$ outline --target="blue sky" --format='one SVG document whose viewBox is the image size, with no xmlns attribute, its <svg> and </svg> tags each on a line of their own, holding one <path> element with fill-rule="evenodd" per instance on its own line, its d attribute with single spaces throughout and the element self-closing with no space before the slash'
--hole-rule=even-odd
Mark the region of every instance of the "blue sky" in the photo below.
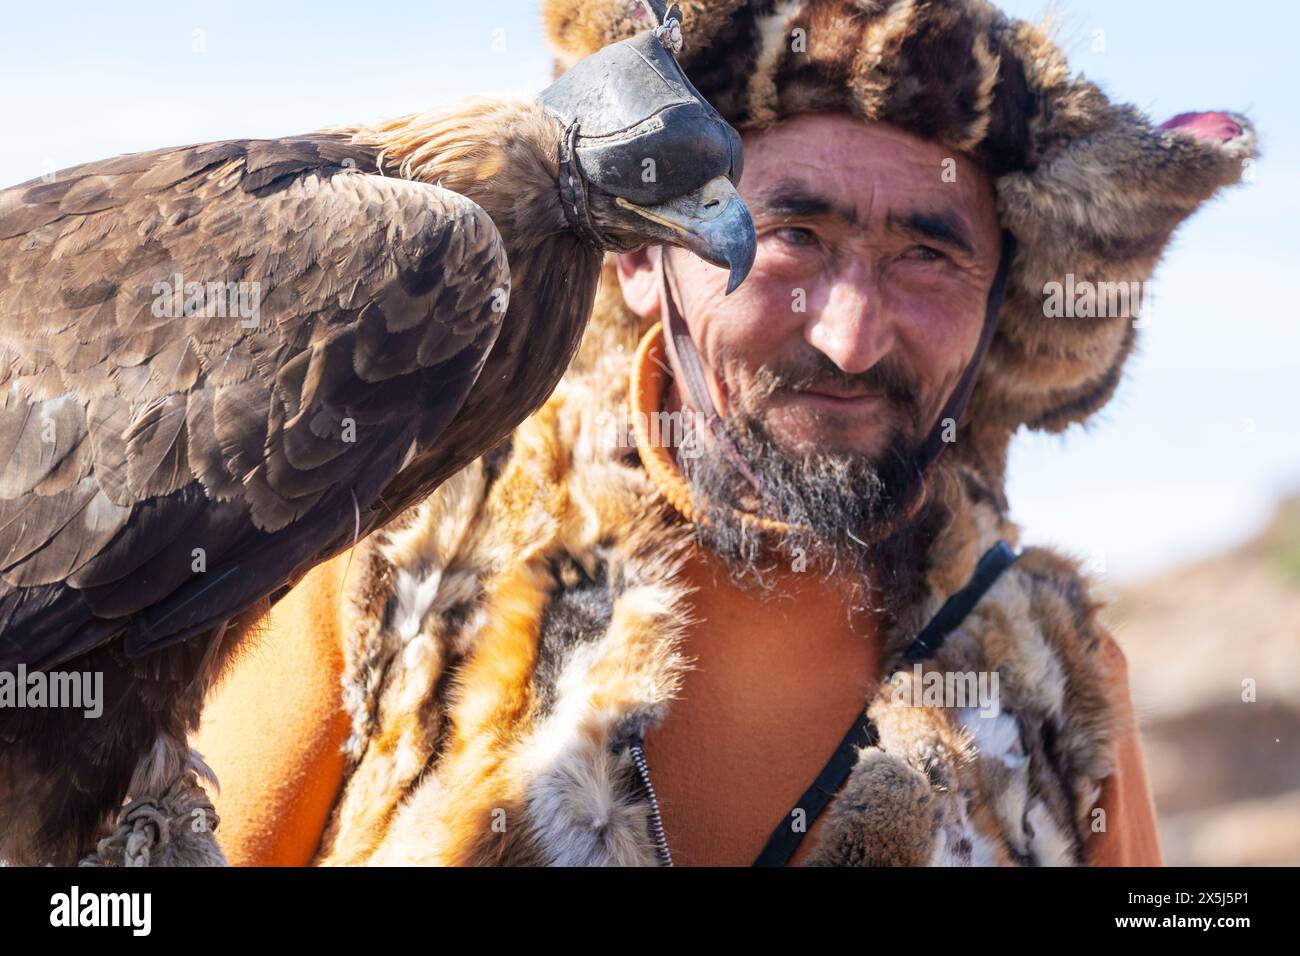
<svg viewBox="0 0 1300 956">
<path fill-rule="evenodd" d="M 1261 132 L 1264 154 L 1251 185 L 1227 192 L 1180 231 L 1156 278 L 1139 350 L 1115 399 L 1090 427 L 1058 436 L 1021 436 L 1012 450 L 1009 495 L 1028 542 L 1060 545 L 1087 559 L 1093 570 L 1116 582 L 1206 554 L 1250 535 L 1281 495 L 1300 491 L 1300 317 L 1292 287 L 1300 273 L 1300 140 L 1293 48 L 1300 26 L 1296 5 L 1282 0 L 1129 0 L 1010 0 L 1001 4 L 1009 13 L 1037 21 L 1050 11 L 1075 69 L 1159 120 L 1189 109 L 1229 108 L 1247 112 Z M 51 8 L 29 3 L 8 11 L 0 47 L 0 116 L 8 135 L 0 156 L 0 184 L 12 184 L 73 163 L 165 145 L 232 137 L 292 134 L 342 122 L 397 115 L 470 93 L 527 95 L 547 84 L 550 66 L 539 28 L 536 0 L 364 4 L 321 1 L 309 6 L 244 2 L 78 2 Z"/>
</svg>

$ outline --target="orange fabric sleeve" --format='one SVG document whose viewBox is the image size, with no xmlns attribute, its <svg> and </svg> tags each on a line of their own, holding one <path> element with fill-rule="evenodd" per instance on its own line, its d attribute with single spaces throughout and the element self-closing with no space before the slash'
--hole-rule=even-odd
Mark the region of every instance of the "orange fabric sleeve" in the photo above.
<svg viewBox="0 0 1300 956">
<path fill-rule="evenodd" d="M 232 866 L 301 866 L 311 862 L 343 780 L 345 761 L 342 750 L 350 724 L 342 703 L 341 681 L 343 659 L 338 610 L 339 587 L 348 556 L 347 552 L 313 570 L 273 607 L 240 655 L 207 698 L 202 725 L 191 742 L 215 771 L 221 788 L 212 798 L 220 820 L 217 836 Z"/>
<path fill-rule="evenodd" d="M 1105 830 L 1090 833 L 1087 848 L 1088 861 L 1090 866 L 1163 866 L 1154 807 L 1148 784 L 1142 748 L 1128 680 L 1127 661 L 1120 646 L 1109 634 L 1105 634 L 1100 651 L 1102 662 L 1110 677 L 1118 718 L 1116 770 L 1103 781 L 1098 806 L 1105 810 Z"/>
</svg>

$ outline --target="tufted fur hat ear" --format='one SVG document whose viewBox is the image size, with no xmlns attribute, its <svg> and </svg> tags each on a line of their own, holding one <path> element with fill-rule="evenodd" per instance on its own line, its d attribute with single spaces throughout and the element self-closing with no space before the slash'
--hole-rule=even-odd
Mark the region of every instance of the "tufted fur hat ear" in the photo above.
<svg viewBox="0 0 1300 956">
<path fill-rule="evenodd" d="M 968 415 L 986 425 L 1059 430 L 1099 409 L 1114 391 L 1136 335 L 1131 315 L 1057 317 L 1048 306 L 1050 285 L 1107 290 L 1106 283 L 1141 283 L 1150 277 L 1175 228 L 1220 188 L 1239 181 L 1256 148 L 1254 129 L 1238 114 L 1195 114 L 1157 127 L 1132 106 L 1111 103 L 1095 85 L 1072 75 L 1061 51 L 1035 26 L 1007 18 L 987 0 L 677 0 L 684 14 L 681 63 L 696 88 L 740 130 L 763 128 L 795 113 L 841 111 L 869 120 L 885 120 L 972 157 L 994 177 L 1002 225 L 1018 240 L 999 327 L 980 375 Z M 559 73 L 604 45 L 653 25 L 641 0 L 543 0 L 543 19 Z M 585 352 L 624 344 L 629 334 L 610 327 L 636 322 L 614 292 L 601 295 Z"/>
</svg>

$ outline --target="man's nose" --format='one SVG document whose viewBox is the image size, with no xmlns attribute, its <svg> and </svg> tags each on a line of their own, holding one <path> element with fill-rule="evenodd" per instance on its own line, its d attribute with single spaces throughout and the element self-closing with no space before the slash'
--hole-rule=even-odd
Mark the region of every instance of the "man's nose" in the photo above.
<svg viewBox="0 0 1300 956">
<path fill-rule="evenodd" d="M 838 277 L 830 289 L 824 305 L 805 327 L 805 340 L 829 358 L 843 371 L 849 374 L 858 374 L 871 368 L 893 348 L 893 332 L 882 308 L 880 292 L 869 264 L 861 262 L 852 269 Z"/>
</svg>

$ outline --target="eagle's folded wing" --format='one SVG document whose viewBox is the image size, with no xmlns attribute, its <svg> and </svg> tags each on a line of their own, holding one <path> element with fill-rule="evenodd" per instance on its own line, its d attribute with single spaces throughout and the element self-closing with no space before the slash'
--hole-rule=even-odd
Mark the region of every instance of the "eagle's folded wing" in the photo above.
<svg viewBox="0 0 1300 956">
<path fill-rule="evenodd" d="M 226 142 L 120 157 L 0 192 L 0 665 L 52 666 L 125 630 L 133 654 L 154 649 L 218 624 L 348 542 L 409 453 L 427 447 L 457 412 L 498 332 L 510 281 L 505 249 L 489 216 L 473 202 L 440 187 L 378 175 L 371 152 L 323 134 L 283 140 Z"/>
</svg>

